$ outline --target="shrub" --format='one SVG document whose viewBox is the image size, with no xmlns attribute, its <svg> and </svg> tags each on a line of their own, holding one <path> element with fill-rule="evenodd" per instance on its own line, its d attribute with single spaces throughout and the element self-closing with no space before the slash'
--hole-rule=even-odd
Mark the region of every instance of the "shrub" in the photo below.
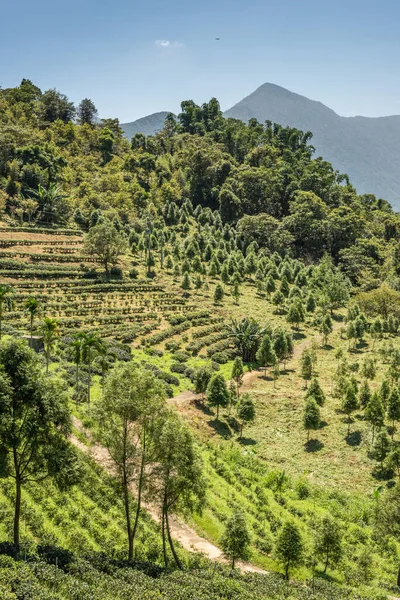
<svg viewBox="0 0 400 600">
<path fill-rule="evenodd" d="M 181 374 L 183 374 L 184 373 L 186 369 L 186 365 L 182 363 L 173 363 L 170 368 L 171 373 L 172 372 L 175 372 Z"/>
</svg>

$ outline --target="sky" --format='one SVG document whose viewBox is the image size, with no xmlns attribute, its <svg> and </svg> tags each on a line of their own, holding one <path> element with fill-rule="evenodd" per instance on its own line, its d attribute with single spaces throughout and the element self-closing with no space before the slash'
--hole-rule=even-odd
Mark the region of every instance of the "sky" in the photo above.
<svg viewBox="0 0 400 600">
<path fill-rule="evenodd" d="M 101 117 L 117 117 L 124 123 L 161 110 L 178 112 L 181 100 L 192 99 L 199 104 L 217 96 L 224 111 L 266 82 L 274 83 L 327 105 L 343 116 L 380 116 L 400 113 L 400 2 L 396 0 L 217 0 L 71 0 L 67 3 L 59 0 L 3 0 L 0 25 L 0 87 L 18 86 L 22 78 L 30 79 L 43 90 L 55 87 L 77 103 L 87 96 L 94 101 Z"/>
</svg>

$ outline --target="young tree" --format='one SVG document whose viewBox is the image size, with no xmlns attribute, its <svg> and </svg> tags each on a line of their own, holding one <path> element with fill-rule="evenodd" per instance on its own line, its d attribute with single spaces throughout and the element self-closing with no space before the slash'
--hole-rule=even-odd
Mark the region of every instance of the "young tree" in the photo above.
<svg viewBox="0 0 400 600">
<path fill-rule="evenodd" d="M 304 309 L 302 304 L 298 302 L 293 302 L 290 306 L 286 318 L 287 322 L 293 326 L 298 330 L 300 323 L 304 322 L 305 316 Z"/>
<path fill-rule="evenodd" d="M 13 295 L 14 291 L 11 285 L 5 284 L 0 284 L 0 340 L 2 336 L 2 326 L 4 314 L 4 310 L 11 310 L 13 303 Z"/>
<path fill-rule="evenodd" d="M 51 353 L 54 347 L 57 338 L 59 334 L 58 324 L 57 320 L 49 317 L 45 317 L 42 324 L 42 334 L 43 338 L 44 350 L 46 361 L 46 373 L 48 373 Z"/>
<path fill-rule="evenodd" d="M 207 390 L 207 397 L 209 405 L 217 408 L 217 421 L 219 418 L 219 411 L 220 407 L 224 408 L 229 405 L 229 392 L 227 388 L 226 382 L 223 375 L 216 373 L 211 379 L 208 385 Z"/>
<path fill-rule="evenodd" d="M 243 428 L 245 423 L 250 423 L 254 421 L 256 414 L 255 406 L 254 402 L 252 398 L 249 393 L 244 393 L 241 398 L 238 405 L 237 410 L 237 415 L 240 422 L 240 435 L 239 439 L 242 439 Z"/>
<path fill-rule="evenodd" d="M 358 403 L 356 393 L 354 387 L 351 385 L 349 385 L 346 390 L 342 404 L 342 408 L 344 412 L 345 412 L 347 416 L 348 428 L 347 434 L 350 434 L 351 415 L 358 407 Z"/>
<path fill-rule="evenodd" d="M 288 349 L 288 339 L 284 330 L 279 330 L 275 335 L 273 344 L 275 353 L 277 358 L 280 362 L 284 361 L 287 355 Z"/>
<path fill-rule="evenodd" d="M 40 303 L 37 299 L 33 297 L 30 297 L 26 300 L 25 305 L 25 309 L 28 311 L 30 320 L 30 346 L 32 347 L 33 328 L 34 318 L 38 315 L 40 307 Z"/>
<path fill-rule="evenodd" d="M 204 504 L 206 488 L 206 481 L 203 475 L 203 464 L 193 436 L 187 426 L 173 411 L 164 421 L 161 430 L 157 437 L 157 443 L 158 457 L 149 492 L 150 498 L 158 497 L 161 507 L 162 521 L 161 525 L 165 566 L 168 566 L 166 546 L 166 535 L 177 566 L 181 569 L 181 564 L 175 549 L 170 531 L 169 516 L 172 512 L 178 514 L 195 510 L 200 511 Z"/>
<path fill-rule="evenodd" d="M 60 381 L 52 377 L 43 377 L 40 362 L 33 351 L 23 342 L 13 340 L 0 347 L 0 433 L 2 457 L 0 471 L 0 476 L 12 478 L 15 482 L 14 531 L 14 546 L 19 552 L 20 533 L 21 491 L 27 481 L 40 481 L 51 476 L 60 487 L 67 487 L 78 481 L 79 473 L 76 451 L 67 441 L 72 428 L 67 396 Z"/>
<path fill-rule="evenodd" d="M 191 283 L 190 278 L 188 272 L 185 272 L 184 275 L 181 285 L 181 288 L 184 290 L 189 290 L 191 286 Z"/>
<path fill-rule="evenodd" d="M 227 522 L 224 533 L 221 540 L 221 546 L 226 557 L 231 560 L 231 565 L 232 571 L 235 567 L 235 563 L 237 559 L 248 560 L 249 556 L 249 545 L 251 540 L 245 518 L 242 512 L 236 511 Z"/>
<path fill-rule="evenodd" d="M 396 472 L 398 478 L 400 481 L 400 448 L 399 446 L 395 446 L 392 450 L 387 457 L 386 462 L 386 464 L 389 470 Z"/>
<path fill-rule="evenodd" d="M 363 362 L 361 370 L 361 376 L 366 379 L 372 380 L 375 378 L 376 374 L 376 364 L 374 359 L 370 358 L 366 358 Z"/>
<path fill-rule="evenodd" d="M 374 350 L 375 345 L 376 341 L 382 339 L 383 329 L 382 320 L 378 316 L 372 323 L 370 329 L 370 333 L 373 340 L 373 345 L 372 349 Z"/>
<path fill-rule="evenodd" d="M 388 399 L 387 414 L 388 421 L 392 421 L 392 441 L 394 437 L 395 427 L 395 422 L 400 420 L 400 396 L 398 388 L 394 387 L 391 392 Z"/>
<path fill-rule="evenodd" d="M 302 353 L 301 358 L 301 375 L 305 382 L 305 386 L 307 390 L 308 385 L 308 381 L 312 380 L 313 372 L 313 363 L 311 355 L 308 349 L 304 349 Z"/>
<path fill-rule="evenodd" d="M 329 515 L 325 515 L 318 524 L 316 531 L 315 542 L 315 554 L 320 560 L 324 562 L 324 572 L 325 574 L 329 565 L 336 566 L 341 560 L 343 551 L 342 544 L 342 533 L 338 522 Z"/>
<path fill-rule="evenodd" d="M 165 417 L 165 389 L 163 384 L 150 370 L 137 368 L 133 363 L 123 363 L 115 367 L 108 378 L 103 393 L 96 402 L 94 412 L 101 440 L 107 449 L 112 460 L 116 467 L 116 471 L 122 487 L 128 542 L 128 560 L 133 560 L 135 539 L 139 521 L 143 494 L 151 474 L 150 466 L 158 457 L 157 444 L 162 422 Z M 136 512 L 133 520 L 130 495 L 133 482 L 136 489 Z"/>
<path fill-rule="evenodd" d="M 273 295 L 271 300 L 273 304 L 277 307 L 275 312 L 277 313 L 281 313 L 284 308 L 285 300 L 285 298 L 281 291 L 277 290 Z"/>
<path fill-rule="evenodd" d="M 239 305 L 240 291 L 240 287 L 238 282 L 236 281 L 235 281 L 233 289 L 233 296 L 235 300 L 235 304 L 238 305 Z"/>
<path fill-rule="evenodd" d="M 375 430 L 381 428 L 384 423 L 384 411 L 382 403 L 378 394 L 375 391 L 365 409 L 365 419 L 371 424 L 372 428 L 372 443 L 374 442 L 374 438 Z"/>
<path fill-rule="evenodd" d="M 321 424 L 320 411 L 318 406 L 316 402 L 313 398 L 308 398 L 306 401 L 304 410 L 303 419 L 303 425 L 307 432 L 307 443 L 309 440 L 311 430 L 318 430 Z"/>
<path fill-rule="evenodd" d="M 306 399 L 310 397 L 314 399 L 317 403 L 319 406 L 323 406 L 325 402 L 326 398 L 317 378 L 313 378 L 306 394 Z"/>
<path fill-rule="evenodd" d="M 323 318 L 320 327 L 320 333 L 322 334 L 323 338 L 323 345 L 326 346 L 328 341 L 328 337 L 332 332 L 333 328 L 332 324 L 332 320 L 329 314 L 326 314 Z"/>
<path fill-rule="evenodd" d="M 363 380 L 361 384 L 358 396 L 359 405 L 364 409 L 370 400 L 371 396 L 371 391 L 367 380 Z"/>
<path fill-rule="evenodd" d="M 88 366 L 88 381 L 87 396 L 88 404 L 90 404 L 91 396 L 92 363 L 98 352 L 101 350 L 103 343 L 97 334 L 83 333 L 82 336 L 82 358 Z"/>
<path fill-rule="evenodd" d="M 85 238 L 85 250 L 88 254 L 97 256 L 100 260 L 104 268 L 106 276 L 109 277 L 110 266 L 114 266 L 118 261 L 119 257 L 127 250 L 127 239 L 115 228 L 114 224 L 109 221 L 105 221 L 97 225 L 91 227 Z"/>
<path fill-rule="evenodd" d="M 224 295 L 224 291 L 222 285 L 218 283 L 215 288 L 214 295 L 214 303 L 217 304 L 221 303 L 223 301 Z"/>
<path fill-rule="evenodd" d="M 261 343 L 257 352 L 256 357 L 260 365 L 264 367 L 264 375 L 266 378 L 266 371 L 268 365 L 275 365 L 277 358 L 275 352 L 272 346 L 271 336 L 267 334 L 262 337 Z"/>
<path fill-rule="evenodd" d="M 232 369 L 231 378 L 235 381 L 237 398 L 239 398 L 240 394 L 240 388 L 242 384 L 244 372 L 243 363 L 241 358 L 240 357 L 236 357 L 233 364 Z"/>
<path fill-rule="evenodd" d="M 196 394 L 200 394 L 202 402 L 204 402 L 204 396 L 207 390 L 207 387 L 212 376 L 213 372 L 211 368 L 207 366 L 202 366 L 197 369 L 194 376 L 195 392 Z"/>
<path fill-rule="evenodd" d="M 265 288 L 267 295 L 268 299 L 270 299 L 272 294 L 276 291 L 276 287 L 275 282 L 272 276 L 269 276 L 266 280 L 265 284 Z"/>
<path fill-rule="evenodd" d="M 291 569 L 303 563 L 304 546 L 299 528 L 294 522 L 287 521 L 281 528 L 278 534 L 275 549 L 275 553 L 278 561 L 282 563 L 285 573 L 286 580 L 289 580 L 289 577 Z"/>
<path fill-rule="evenodd" d="M 390 451 L 391 447 L 391 443 L 387 435 L 386 431 L 379 431 L 379 433 L 377 434 L 373 449 L 373 455 L 376 460 L 380 463 L 380 468 L 383 472 L 383 464 Z"/>
</svg>

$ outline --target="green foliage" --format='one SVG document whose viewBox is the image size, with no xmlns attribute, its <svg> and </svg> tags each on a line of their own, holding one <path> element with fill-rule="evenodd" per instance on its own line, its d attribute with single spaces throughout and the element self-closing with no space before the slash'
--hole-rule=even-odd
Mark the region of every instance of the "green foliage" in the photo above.
<svg viewBox="0 0 400 600">
<path fill-rule="evenodd" d="M 231 566 L 234 570 L 236 559 L 247 560 L 250 555 L 249 550 L 250 536 L 243 512 L 236 511 L 227 522 L 224 534 L 221 540 L 221 545 L 226 557 L 231 560 Z"/>
<path fill-rule="evenodd" d="M 285 573 L 286 580 L 289 580 L 290 572 L 291 570 L 302 563 L 304 552 L 304 545 L 300 531 L 297 525 L 293 522 L 287 521 L 282 527 L 278 535 L 275 548 L 275 554 L 278 560 L 282 563 Z"/>
<path fill-rule="evenodd" d="M 227 407 L 229 403 L 229 393 L 227 387 L 226 382 L 222 374 L 215 374 L 211 379 L 207 387 L 207 398 L 208 402 L 211 407 L 216 407 L 217 411 L 217 421 L 219 417 L 219 409 Z"/>
</svg>

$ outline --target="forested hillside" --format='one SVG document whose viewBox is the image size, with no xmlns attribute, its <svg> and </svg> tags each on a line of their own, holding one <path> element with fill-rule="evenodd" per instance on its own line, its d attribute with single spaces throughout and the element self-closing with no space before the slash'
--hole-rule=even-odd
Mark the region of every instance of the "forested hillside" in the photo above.
<svg viewBox="0 0 400 600">
<path fill-rule="evenodd" d="M 186 100 L 177 119 L 168 114 L 163 130 L 155 136 L 134 135 L 131 141 L 124 139 L 117 119 L 98 121 L 94 102 L 85 98 L 77 108 L 57 90 L 42 91 L 26 79 L 17 88 L 0 90 L 0 497 L 0 591 L 7 600 L 108 598 L 184 599 L 382 598 L 399 596 L 400 418 L 400 220 L 388 203 L 371 195 L 358 196 L 347 176 L 334 171 L 329 162 L 314 158 L 311 133 L 273 124 L 223 119 L 217 99 L 200 107 Z M 193 539 L 205 554 L 192 553 Z"/>
</svg>

